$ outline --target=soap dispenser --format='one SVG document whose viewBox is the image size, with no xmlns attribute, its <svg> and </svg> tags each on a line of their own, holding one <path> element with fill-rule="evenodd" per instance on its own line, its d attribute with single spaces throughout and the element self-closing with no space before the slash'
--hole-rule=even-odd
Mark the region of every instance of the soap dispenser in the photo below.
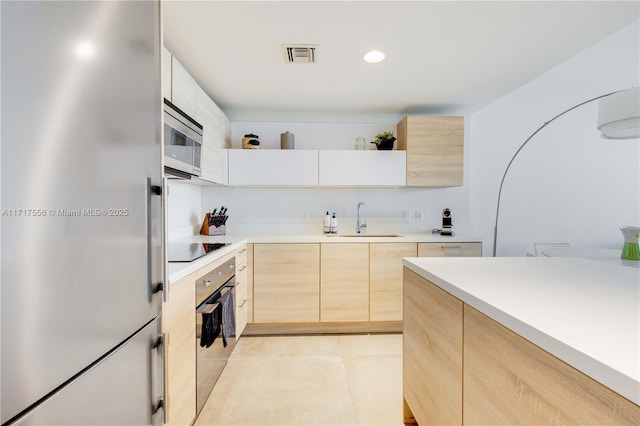
<svg viewBox="0 0 640 426">
<path fill-rule="evenodd" d="M 334 212 L 330 222 L 330 232 L 334 234 L 337 234 L 338 232 L 338 224 L 336 216 L 336 213 Z"/>
<path fill-rule="evenodd" d="M 328 211 L 327 211 L 325 215 L 324 220 L 323 230 L 325 234 L 327 234 L 331 232 L 331 218 Z"/>
</svg>

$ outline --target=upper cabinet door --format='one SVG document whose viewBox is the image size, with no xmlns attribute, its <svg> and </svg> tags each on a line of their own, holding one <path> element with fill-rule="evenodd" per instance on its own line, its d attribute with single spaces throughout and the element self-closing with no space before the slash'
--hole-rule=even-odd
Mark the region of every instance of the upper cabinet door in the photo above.
<svg viewBox="0 0 640 426">
<path fill-rule="evenodd" d="M 404 118 L 397 126 L 398 148 L 407 152 L 407 172 L 406 185 L 420 187 L 450 187 L 463 185 L 464 133 L 464 117 L 458 116 L 426 116 L 412 115 Z"/>
<path fill-rule="evenodd" d="M 287 150 L 233 149 L 228 151 L 229 155 L 229 185 L 244 186 L 313 186 L 318 184 L 318 150 Z"/>
<path fill-rule="evenodd" d="M 200 87 L 196 87 L 196 110 L 194 119 L 200 123 L 203 127 L 202 168 L 201 180 L 222 184 L 225 183 L 223 162 L 226 161 L 224 154 L 224 150 L 230 137 L 230 122 L 226 116 Z"/>
<path fill-rule="evenodd" d="M 381 151 L 320 150 L 319 155 L 319 185 L 336 186 L 404 186 L 406 182 L 406 151 Z"/>
<path fill-rule="evenodd" d="M 173 102 L 172 95 L 172 56 L 170 52 L 163 46 L 162 53 L 162 96 L 172 102 Z"/>
<path fill-rule="evenodd" d="M 195 119 L 196 113 L 196 95 L 198 86 L 196 82 L 187 71 L 173 55 L 172 58 L 172 103 L 175 105 L 188 115 Z"/>
</svg>

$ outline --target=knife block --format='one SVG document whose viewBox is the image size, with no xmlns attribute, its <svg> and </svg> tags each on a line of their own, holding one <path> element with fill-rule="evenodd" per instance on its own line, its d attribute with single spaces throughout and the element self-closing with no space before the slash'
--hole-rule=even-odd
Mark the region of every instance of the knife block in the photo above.
<svg viewBox="0 0 640 426">
<path fill-rule="evenodd" d="M 210 213 L 206 213 L 200 230 L 200 234 L 205 235 L 211 236 L 222 235 L 226 235 L 226 225 L 212 226 L 209 225 Z"/>
</svg>

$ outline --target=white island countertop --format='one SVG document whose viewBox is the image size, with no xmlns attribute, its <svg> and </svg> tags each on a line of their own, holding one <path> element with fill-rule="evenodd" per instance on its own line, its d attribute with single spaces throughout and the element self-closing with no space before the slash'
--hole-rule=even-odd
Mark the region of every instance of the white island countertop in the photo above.
<svg viewBox="0 0 640 426">
<path fill-rule="evenodd" d="M 635 261 L 604 262 L 591 259 L 567 257 L 561 258 L 535 257 L 531 258 L 404 258 L 404 265 L 439 287 L 599 382 L 640 406 L 640 269 Z"/>
</svg>

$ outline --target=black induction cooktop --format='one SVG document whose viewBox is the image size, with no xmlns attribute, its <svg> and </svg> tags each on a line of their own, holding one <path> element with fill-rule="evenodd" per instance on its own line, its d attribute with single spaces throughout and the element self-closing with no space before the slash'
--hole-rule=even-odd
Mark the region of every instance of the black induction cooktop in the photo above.
<svg viewBox="0 0 640 426">
<path fill-rule="evenodd" d="M 168 243 L 168 262 L 190 262 L 199 258 L 211 252 L 219 249 L 230 244 L 231 243 Z"/>
</svg>

